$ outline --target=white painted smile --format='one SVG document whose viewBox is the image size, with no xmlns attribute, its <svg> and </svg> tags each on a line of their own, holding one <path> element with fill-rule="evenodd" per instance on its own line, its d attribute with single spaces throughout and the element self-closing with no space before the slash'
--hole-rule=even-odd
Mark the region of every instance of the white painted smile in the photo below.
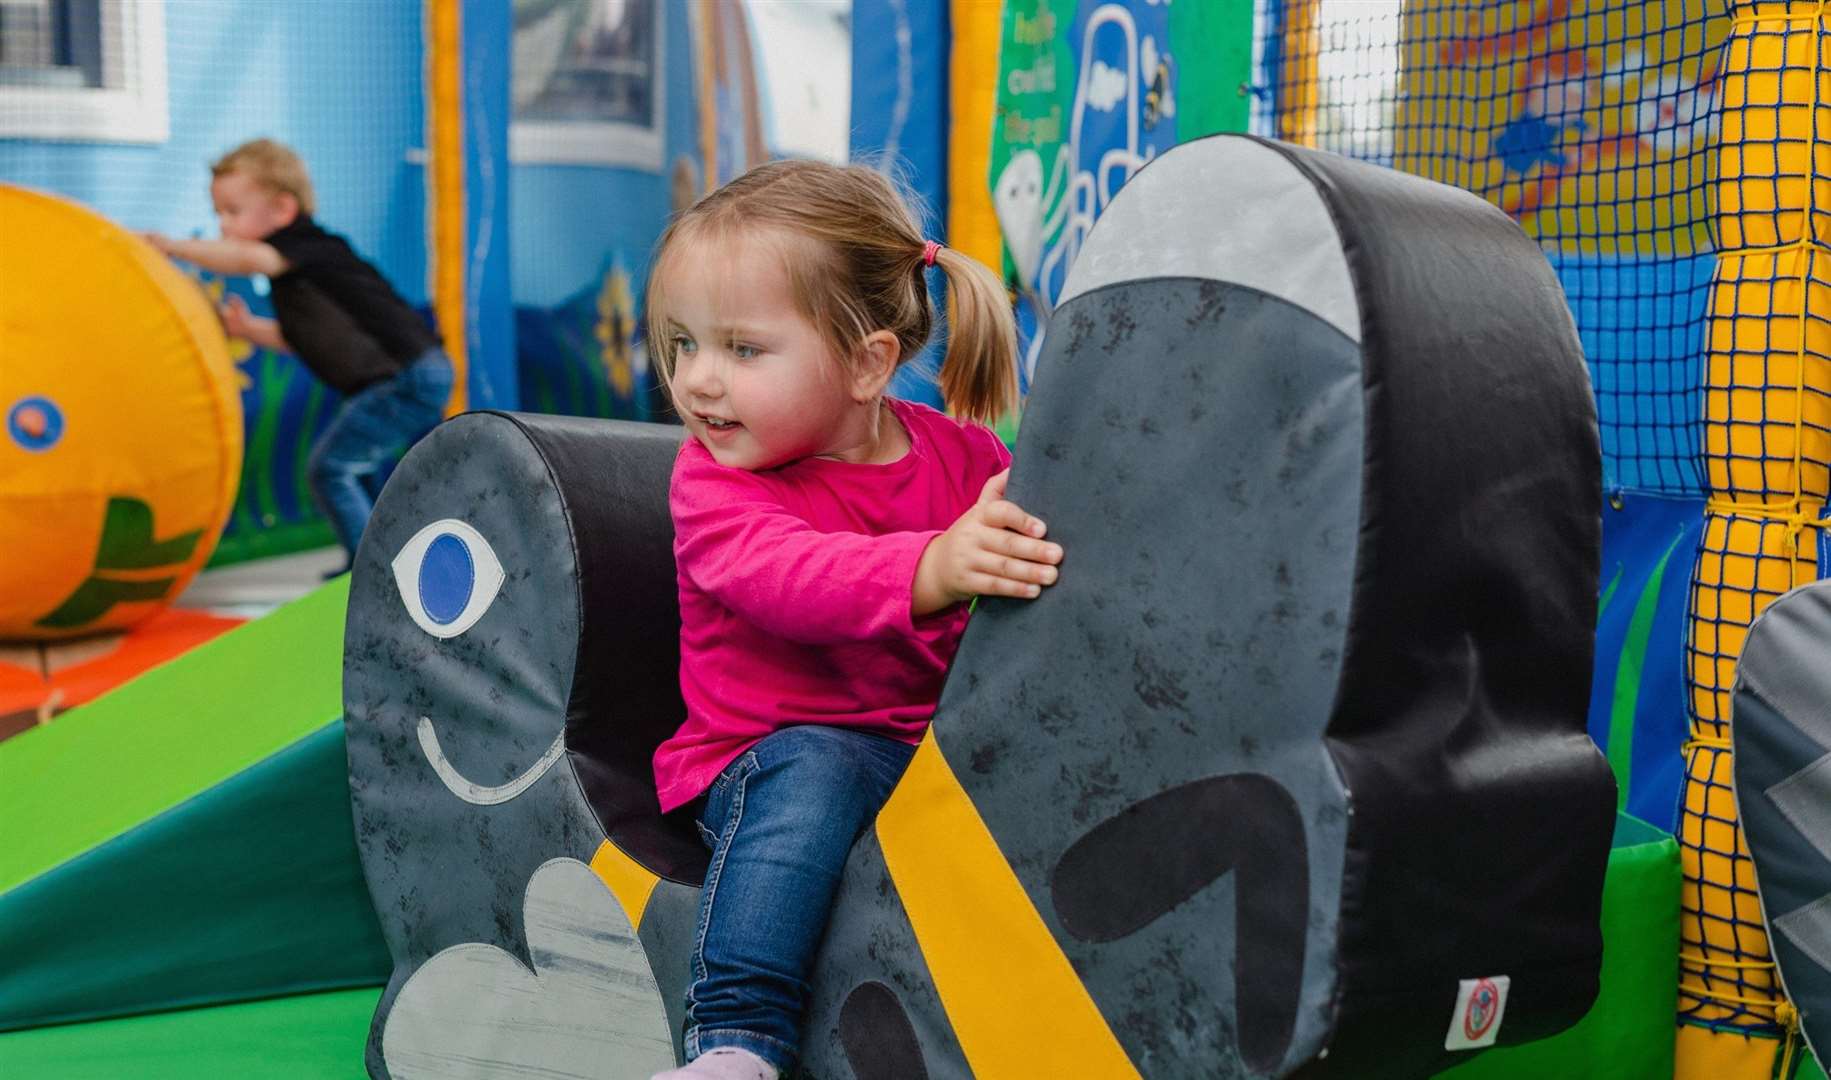
<svg viewBox="0 0 1831 1080">
<path fill-rule="evenodd" d="M 486 786 L 477 784 L 462 775 L 449 761 L 442 750 L 433 724 L 429 718 L 422 716 L 418 726 L 418 737 L 421 748 L 433 770 L 452 793 L 467 802 L 481 806 L 497 805 L 517 797 L 542 776 L 564 753 L 564 736 L 563 731 L 537 761 L 521 775 L 502 785 Z"/>
</svg>

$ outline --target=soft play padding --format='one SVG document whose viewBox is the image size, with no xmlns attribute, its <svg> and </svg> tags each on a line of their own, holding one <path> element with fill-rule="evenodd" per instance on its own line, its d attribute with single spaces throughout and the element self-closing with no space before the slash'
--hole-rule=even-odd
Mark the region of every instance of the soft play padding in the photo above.
<svg viewBox="0 0 1831 1080">
<path fill-rule="evenodd" d="M 217 318 L 197 286 L 145 242 L 82 206 L 0 183 L 0 416 L 0 535 L 6 536 L 7 558 L 0 565 L 0 640 L 64 637 L 130 625 L 149 616 L 176 597 L 207 561 L 228 518 L 241 467 L 242 419 L 234 372 Z"/>
<path fill-rule="evenodd" d="M 1598 1000 L 1579 1023 L 1553 1037 L 1490 1051 L 1438 1075 L 1438 1080 L 1540 1080 L 1581 1077 L 1615 1078 L 1672 1077 L 1674 1056 L 1673 1016 L 1677 996 L 1680 870 L 1678 845 L 1671 833 L 1618 813 L 1602 899 L 1603 962 Z"/>
<path fill-rule="evenodd" d="M 98 697 L 151 668 L 171 660 L 247 621 L 243 618 L 173 607 L 164 609 L 126 631 L 100 634 L 75 641 L 49 640 L 14 645 L 0 652 L 0 741 Z"/>
<path fill-rule="evenodd" d="M 1219 136 L 1176 147 L 1127 183 L 1090 235 L 1055 311 L 1018 445 L 1010 497 L 1045 520 L 1067 553 L 1061 581 L 1036 602 L 984 601 L 969 628 L 932 729 L 942 754 L 1130 1060 L 1152 1076 L 1269 1075 L 1418 1076 L 1452 1064 L 1464 1047 L 1535 1040 L 1574 1023 L 1595 999 L 1601 944 L 1597 923 L 1616 795 L 1607 765 L 1585 733 L 1599 555 L 1599 452 L 1593 404 L 1575 330 L 1550 266 L 1510 219 L 1469 193 L 1344 159 L 1247 138 Z"/>
<path fill-rule="evenodd" d="M 485 1076 L 502 1067 L 561 1077 L 644 1074 L 677 1056 L 705 850 L 686 814 L 658 814 L 650 761 L 654 747 L 680 724 L 677 596 L 666 493 L 680 428 L 523 414 L 472 413 L 444 423 L 406 456 L 383 493 L 355 559 L 346 632 L 345 702 L 351 792 L 363 870 L 395 966 L 373 1021 L 366 1062 L 374 1077 Z M 924 1059 L 929 1076 L 970 1076 L 881 852 L 868 835 L 853 854 L 814 982 L 806 1057 L 811 1075 L 888 1080 Z M 479 997 L 476 986 L 514 985 L 514 994 Z M 578 866 L 587 863 L 602 885 L 594 895 Z"/>
<path fill-rule="evenodd" d="M 355 1080 L 361 1076 L 360 1057 L 366 1018 L 373 1011 L 378 989 L 364 988 L 280 997 L 208 1008 L 185 1009 L 126 1018 L 0 1034 L 0 1076 L 53 1080 L 196 1080 L 206 1077 L 233 1077 L 240 1080 Z"/>
<path fill-rule="evenodd" d="M 629 928 L 683 950 L 706 857 L 689 817 L 662 818 L 656 806 L 649 754 L 680 722 L 677 613 L 666 490 L 680 429 L 618 422 L 482 413 L 448 421 L 406 455 L 385 489 L 357 552 L 346 632 L 345 702 L 351 789 L 363 868 L 395 966 L 369 1038 L 368 1069 L 377 1077 L 486 1075 L 489 1061 L 537 1059 L 546 1076 L 641 1075 L 670 1064 L 686 963 L 652 972 Z M 441 1057 L 456 1030 L 439 1024 L 439 1003 L 459 1002 L 481 968 L 529 977 L 499 1025 L 467 1025 L 493 1045 L 464 1045 L 470 1067 Z M 583 967 L 619 972 L 635 995 L 579 1040 L 557 1037 L 575 1016 L 568 974 Z M 611 886 L 597 899 L 579 888 L 585 863 Z M 620 921 L 599 917 L 605 903 L 621 909 Z M 540 932 L 530 936 L 526 921 L 541 911 Z M 583 950 L 594 933 L 603 955 Z"/>
<path fill-rule="evenodd" d="M 1753 624 L 1736 670 L 1731 722 L 1736 803 L 1752 859 L 1772 950 L 1786 994 L 1798 1011 L 1801 1029 L 1818 1059 L 1831 1047 L 1831 580 L 1799 587 L 1773 602 Z"/>
<path fill-rule="evenodd" d="M 1598 558 L 1599 461 L 1593 408 L 1573 328 L 1545 260 L 1511 222 L 1478 199 L 1438 185 L 1250 139 L 1216 137 L 1170 150 L 1126 186 L 1092 234 L 1052 328 L 1018 450 L 1012 495 L 1045 519 L 1069 552 L 1061 581 L 1033 603 L 985 600 L 969 628 L 931 730 L 872 831 L 855 846 L 814 972 L 802 1070 L 823 1080 L 905 1077 L 1423 1075 L 1473 1056 L 1450 1048 L 1521 1043 L 1570 1026 L 1596 998 L 1602 888 L 1616 797 L 1607 765 L 1585 733 Z M 384 494 L 355 564 L 345 663 L 351 780 L 364 867 L 397 966 L 369 1042 L 371 1072 L 405 1077 L 412 1054 L 389 1037 L 397 1002 L 413 1002 L 416 1054 L 462 1025 L 494 1033 L 466 1056 L 548 1075 L 633 1074 L 656 1050 L 648 1021 L 663 1014 L 676 1039 L 702 850 L 686 823 L 656 814 L 648 754 L 678 722 L 675 590 L 665 499 L 677 429 L 489 413 L 450 422 L 410 452 Z M 575 1006 L 551 997 L 554 941 L 583 942 L 576 961 L 634 986 L 596 1051 L 551 1037 Z M 474 961 L 528 988 L 491 1021 L 463 991 Z M 595 894 L 571 863 L 588 861 L 607 891 Z"/>
<path fill-rule="evenodd" d="M 345 581 L 341 580 L 205 643 L 51 722 L 0 743 L 0 974 L 0 1030 L 378 982 L 388 973 L 387 956 L 361 879 L 345 788 L 339 701 Z"/>
</svg>

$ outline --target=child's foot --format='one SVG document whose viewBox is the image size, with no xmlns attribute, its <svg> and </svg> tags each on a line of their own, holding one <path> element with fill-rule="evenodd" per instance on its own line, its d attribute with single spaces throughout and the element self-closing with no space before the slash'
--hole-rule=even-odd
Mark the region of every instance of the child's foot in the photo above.
<svg viewBox="0 0 1831 1080">
<path fill-rule="evenodd" d="M 736 1047 L 720 1047 L 705 1052 L 684 1067 L 657 1074 L 650 1080 L 778 1080 L 778 1070 L 756 1054 Z"/>
</svg>

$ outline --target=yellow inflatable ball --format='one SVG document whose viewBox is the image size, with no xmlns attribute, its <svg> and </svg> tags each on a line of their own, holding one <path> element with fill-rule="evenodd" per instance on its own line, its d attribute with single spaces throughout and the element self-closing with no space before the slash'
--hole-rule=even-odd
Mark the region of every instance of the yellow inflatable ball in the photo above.
<svg viewBox="0 0 1831 1080">
<path fill-rule="evenodd" d="M 0 640 L 44 640 L 124 628 L 155 614 L 179 594 L 210 557 L 230 513 L 241 466 L 243 424 L 235 374 L 216 315 L 196 284 L 140 238 L 80 205 L 47 194 L 0 184 L 0 383 Z"/>
</svg>

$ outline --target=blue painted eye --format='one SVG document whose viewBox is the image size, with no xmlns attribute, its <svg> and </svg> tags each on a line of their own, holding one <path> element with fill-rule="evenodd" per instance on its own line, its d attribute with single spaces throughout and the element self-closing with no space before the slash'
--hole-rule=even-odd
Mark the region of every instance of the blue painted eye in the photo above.
<svg viewBox="0 0 1831 1080">
<path fill-rule="evenodd" d="M 16 444 L 29 451 L 40 452 L 50 449 L 60 440 L 64 427 L 64 419 L 58 406 L 47 397 L 29 396 L 18 401 L 7 411 L 6 430 Z"/>
<path fill-rule="evenodd" d="M 434 637 L 449 638 L 462 634 L 482 618 L 492 604 L 505 578 L 500 562 L 488 542 L 471 526 L 455 519 L 446 519 L 424 526 L 398 552 L 391 564 L 404 608 L 417 625 Z"/>
<path fill-rule="evenodd" d="M 475 568 L 469 549 L 462 540 L 452 533 L 444 533 L 437 536 L 427 548 L 421 562 L 418 578 L 418 590 L 423 609 L 431 620 L 446 627 L 456 621 L 468 604 L 476 582 Z"/>
</svg>

